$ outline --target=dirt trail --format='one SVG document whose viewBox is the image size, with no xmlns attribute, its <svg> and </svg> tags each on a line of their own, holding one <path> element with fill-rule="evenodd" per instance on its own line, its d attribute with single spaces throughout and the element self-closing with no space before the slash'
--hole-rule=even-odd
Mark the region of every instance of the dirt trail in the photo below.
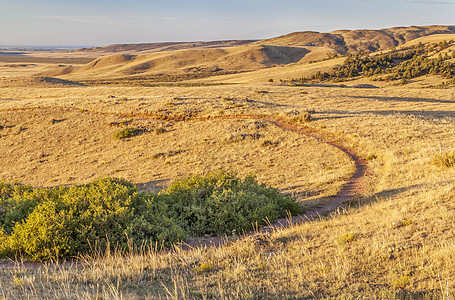
<svg viewBox="0 0 455 300">
<path fill-rule="evenodd" d="M 271 225 L 263 227 L 258 231 L 263 232 L 267 232 L 276 228 L 282 227 L 286 227 L 293 223 L 302 223 L 324 214 L 334 211 L 346 202 L 354 199 L 361 192 L 363 187 L 362 182 L 367 170 L 366 161 L 358 156 L 356 154 L 352 149 L 348 148 L 337 142 L 333 141 L 327 136 L 320 131 L 306 127 L 301 127 L 290 124 L 282 120 L 267 120 L 270 122 L 281 128 L 303 134 L 317 139 L 320 141 L 330 145 L 339 149 L 349 156 L 355 165 L 355 171 L 349 179 L 347 183 L 345 183 L 340 191 L 332 200 L 327 202 L 324 206 L 308 211 L 301 215 L 279 220 Z"/>
<path fill-rule="evenodd" d="M 366 173 L 367 169 L 366 161 L 358 156 L 353 150 L 344 146 L 340 143 L 335 141 L 327 134 L 319 130 L 304 126 L 299 126 L 291 124 L 280 118 L 268 116 L 248 116 L 234 116 L 239 119 L 256 119 L 265 121 L 283 129 L 299 133 L 316 139 L 321 142 L 328 144 L 339 149 L 349 156 L 355 165 L 355 171 L 336 196 L 321 207 L 308 211 L 300 215 L 280 219 L 269 225 L 239 236 L 240 239 L 256 235 L 268 234 L 280 228 L 288 227 L 293 224 L 301 224 L 312 220 L 322 215 L 335 211 L 349 201 L 355 199 L 356 195 L 361 194 L 363 187 L 363 179 Z M 196 247 L 218 247 L 227 243 L 227 239 L 218 237 L 195 239 L 181 246 L 185 249 Z M 220 120 L 227 117 L 219 117 Z"/>
<path fill-rule="evenodd" d="M 321 142 L 328 144 L 339 149 L 349 156 L 355 165 L 355 171 L 345 184 L 337 195 L 321 207 L 306 212 L 300 215 L 281 219 L 267 226 L 262 227 L 257 230 L 245 234 L 239 237 L 242 238 L 258 234 L 267 234 L 279 228 L 287 227 L 293 224 L 306 222 L 325 214 L 335 211 L 342 206 L 346 202 L 354 199 L 362 190 L 362 180 L 366 173 L 367 168 L 365 160 L 356 155 L 354 151 L 338 142 L 329 134 L 317 129 L 302 125 L 296 125 L 289 123 L 283 118 L 266 115 L 228 115 L 226 116 L 196 117 L 181 118 L 177 117 L 167 116 L 165 121 L 195 121 L 231 119 L 242 119 L 261 120 L 274 125 L 280 128 L 302 134 L 316 139 Z M 216 237 L 211 238 L 197 238 L 183 244 L 182 247 L 187 249 L 194 247 L 217 247 L 226 243 L 226 238 Z M 137 113 L 119 113 L 92 111 L 84 110 L 83 113 L 102 115 L 114 115 L 120 117 L 131 117 L 160 120 L 163 121 L 162 116 L 149 114 Z M 36 107 L 34 108 L 29 108 L 7 109 L 2 111 L 18 111 L 38 109 L 54 109 L 64 111 L 82 111 L 72 107 Z M 0 266 L 4 266 L 1 262 Z"/>
</svg>

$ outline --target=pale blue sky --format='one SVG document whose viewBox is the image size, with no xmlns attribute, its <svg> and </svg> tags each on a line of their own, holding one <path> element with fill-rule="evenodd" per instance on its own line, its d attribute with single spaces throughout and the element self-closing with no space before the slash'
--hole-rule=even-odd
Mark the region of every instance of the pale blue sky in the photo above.
<svg viewBox="0 0 455 300">
<path fill-rule="evenodd" d="M 76 46 L 103 45 L 118 43 L 131 43 L 173 41 L 198 41 L 236 39 L 258 39 L 272 37 L 297 31 L 304 31 L 308 30 L 326 32 L 338 29 L 377 29 L 397 26 L 422 25 L 455 25 L 455 0 L 288 0 L 148 0 L 76 0 L 0 0 L 0 45 L 72 45 Z"/>
</svg>

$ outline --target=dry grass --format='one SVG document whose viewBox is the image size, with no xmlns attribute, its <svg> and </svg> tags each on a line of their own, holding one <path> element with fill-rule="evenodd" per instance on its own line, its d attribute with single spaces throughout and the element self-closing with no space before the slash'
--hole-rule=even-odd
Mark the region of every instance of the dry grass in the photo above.
<svg viewBox="0 0 455 300">
<path fill-rule="evenodd" d="M 19 111 L 0 111 L 2 123 L 0 146 L 2 153 L 0 177 L 7 181 L 17 180 L 35 186 L 54 186 L 64 184 L 84 183 L 95 178 L 107 176 L 120 177 L 142 184 L 144 188 L 158 190 L 175 178 L 207 172 L 218 169 L 233 169 L 243 176 L 249 174 L 256 174 L 259 180 L 276 187 L 303 200 L 309 200 L 334 195 L 353 170 L 347 156 L 337 149 L 299 134 L 282 130 L 264 121 L 238 119 L 177 122 L 159 121 L 142 116 L 121 117 L 115 114 L 98 114 L 93 112 L 109 111 L 98 104 L 98 110 L 71 109 L 63 111 L 52 105 L 48 108 L 36 108 Z M 126 128 L 136 128 L 140 135 L 117 140 L 112 137 Z M 123 107 L 129 100 L 113 104 L 114 100 L 106 101 L 108 107 Z M 184 106 L 185 100 L 173 100 L 177 107 Z M 170 105 L 169 114 L 179 116 L 180 111 L 173 112 L 174 105 Z M 273 145 L 265 147 L 261 145 L 267 140 L 273 141 Z"/>
<path fill-rule="evenodd" d="M 455 221 L 450 211 L 455 209 L 452 199 L 455 195 L 454 184 L 438 184 L 436 194 L 433 187 L 417 187 L 403 191 L 398 202 L 392 198 L 383 198 L 328 218 L 278 231 L 266 237 L 256 236 L 216 249 L 196 249 L 188 252 L 179 250 L 162 255 L 155 251 L 133 252 L 126 255 L 113 254 L 97 255 L 80 259 L 78 265 L 67 264 L 53 265 L 30 268 L 24 265 L 1 270 L 1 287 L 6 298 L 30 296 L 34 297 L 93 298 L 101 295 L 105 298 L 152 299 L 168 296 L 174 298 L 316 298 L 335 297 L 357 298 L 361 297 L 390 299 L 399 298 L 400 293 L 408 293 L 408 297 L 430 297 L 440 298 L 447 293 L 454 295 L 453 272 L 454 246 L 451 231 L 446 229 Z"/>
<path fill-rule="evenodd" d="M 166 253 L 149 250 L 132 250 L 126 254 L 97 254 L 77 260 L 77 264 L 66 263 L 32 266 L 18 263 L 14 268 L 7 262 L 0 271 L 0 295 L 5 298 L 123 298 L 127 299 L 160 298 L 327 298 L 354 299 L 363 297 L 373 299 L 454 297 L 455 285 L 455 246 L 453 241 L 455 198 L 454 168 L 441 168 L 433 164 L 434 155 L 452 151 L 455 142 L 454 113 L 455 93 L 453 89 L 421 89 L 417 83 L 413 86 L 366 89 L 325 87 L 295 87 L 254 84 L 202 87 L 165 87 L 145 88 L 107 87 L 3 87 L 0 91 L 0 177 L 8 181 L 17 180 L 37 186 L 51 186 L 85 182 L 95 177 L 108 176 L 122 177 L 140 184 L 147 189 L 160 189 L 174 178 L 221 168 L 235 169 L 241 175 L 253 173 L 262 181 L 296 195 L 305 203 L 314 203 L 336 193 L 344 181 L 353 171 L 352 164 L 342 152 L 320 141 L 280 129 L 261 120 L 227 118 L 236 115 L 277 115 L 291 117 L 294 112 L 311 111 L 312 121 L 303 124 L 324 133 L 368 159 L 369 171 L 363 192 L 344 209 L 332 215 L 274 232 L 269 235 L 252 237 L 213 249 L 200 248 L 184 251 L 180 249 Z M 141 128 L 141 135 L 122 140 L 111 138 L 122 126 Z M 222 115 L 225 119 L 197 120 Z M 164 128 L 165 132 L 157 135 L 156 128 Z M 290 66 L 289 70 L 297 72 L 297 66 Z M 194 120 L 168 121 L 173 118 Z"/>
</svg>

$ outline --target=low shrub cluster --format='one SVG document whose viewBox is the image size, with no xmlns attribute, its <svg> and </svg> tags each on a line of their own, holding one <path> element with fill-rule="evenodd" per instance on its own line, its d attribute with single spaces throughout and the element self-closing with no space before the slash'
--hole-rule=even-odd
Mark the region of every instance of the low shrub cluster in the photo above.
<svg viewBox="0 0 455 300">
<path fill-rule="evenodd" d="M 17 185 L 2 184 L 2 190 L 6 191 L 0 200 L 1 211 L 0 216 L 0 224 L 2 229 L 0 251 L 0 256 L 14 256 L 18 254 L 23 255 L 33 260 L 39 260 L 64 257 L 74 257 L 82 253 L 87 253 L 94 248 L 103 249 L 111 245 L 120 249 L 126 249 L 129 240 L 137 245 L 154 240 L 165 243 L 176 242 L 184 236 L 183 230 L 166 214 L 161 214 L 166 208 L 166 204 L 156 199 L 156 195 L 150 194 L 139 194 L 135 185 L 119 179 L 101 179 L 86 185 L 54 188 L 40 189 Z"/>
<path fill-rule="evenodd" d="M 310 113 L 308 112 L 304 112 L 304 113 L 291 117 L 289 121 L 292 123 L 297 124 L 301 124 L 306 123 L 312 121 L 312 117 Z"/>
<path fill-rule="evenodd" d="M 136 128 L 135 128 L 128 127 L 114 133 L 114 138 L 117 139 L 122 139 L 132 137 L 140 134 L 141 132 L 142 131 Z"/>
<path fill-rule="evenodd" d="M 139 247 L 154 244 L 169 246 L 190 236 L 226 234 L 235 230 L 239 232 L 251 229 L 253 223 L 263 224 L 265 217 L 273 221 L 289 212 L 295 214 L 300 212 L 300 206 L 291 199 L 280 194 L 277 190 L 258 183 L 253 177 L 238 178 L 234 173 L 223 171 L 176 181 L 166 190 L 158 194 L 139 192 L 136 186 L 124 180 L 108 178 L 100 179 L 88 184 L 68 187 L 37 189 L 19 184 L 0 183 L 0 257 L 13 257 L 20 255 L 32 260 L 43 260 L 75 257 L 95 250 L 118 249 L 122 251 L 133 245 Z"/>
<path fill-rule="evenodd" d="M 243 179 L 238 178 L 234 172 L 213 172 L 203 176 L 193 176 L 183 180 L 176 180 L 161 196 L 167 198 L 166 202 L 171 205 L 171 209 L 180 224 L 192 235 L 201 235 L 206 234 L 215 235 L 230 234 L 234 229 L 239 232 L 251 229 L 253 223 L 264 224 L 266 216 L 270 221 L 286 216 L 287 211 L 293 214 L 300 213 L 300 206 L 293 200 L 279 193 L 277 189 L 268 187 L 264 184 L 259 184 L 253 176 L 249 176 Z"/>
</svg>

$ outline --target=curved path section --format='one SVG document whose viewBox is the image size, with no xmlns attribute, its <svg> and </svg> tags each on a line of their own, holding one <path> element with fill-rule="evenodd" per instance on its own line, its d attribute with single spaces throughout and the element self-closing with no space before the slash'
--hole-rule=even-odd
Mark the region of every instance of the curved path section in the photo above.
<svg viewBox="0 0 455 300">
<path fill-rule="evenodd" d="M 367 170 L 366 161 L 358 156 L 356 154 L 353 150 L 344 146 L 338 142 L 333 141 L 326 135 L 320 131 L 307 127 L 296 126 L 278 118 L 266 118 L 264 119 L 281 128 L 309 136 L 339 149 L 349 156 L 355 165 L 355 171 L 349 179 L 347 183 L 345 183 L 340 191 L 333 199 L 329 201 L 323 206 L 314 210 L 308 211 L 301 215 L 279 220 L 271 225 L 263 227 L 258 232 L 267 232 L 280 227 L 286 227 L 294 223 L 302 223 L 324 214 L 334 211 L 340 207 L 346 202 L 352 200 L 361 192 L 363 187 L 362 182 Z"/>
</svg>

